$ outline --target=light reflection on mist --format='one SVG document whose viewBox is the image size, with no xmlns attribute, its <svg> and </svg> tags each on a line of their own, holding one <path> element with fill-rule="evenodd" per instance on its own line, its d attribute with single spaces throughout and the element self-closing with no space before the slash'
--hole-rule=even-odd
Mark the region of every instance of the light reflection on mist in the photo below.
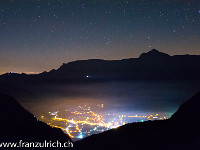
<svg viewBox="0 0 200 150">
<path fill-rule="evenodd" d="M 169 82 L 112 82 L 107 83 L 102 83 L 80 84 L 71 84 L 67 85 L 59 84 L 52 84 L 36 86 L 29 86 L 29 89 L 37 95 L 39 96 L 29 101 L 26 100 L 22 102 L 27 108 L 29 110 L 37 116 L 41 115 L 40 114 L 58 109 L 62 107 L 75 107 L 73 106 L 88 104 L 88 105 L 105 104 L 105 110 L 115 112 L 126 112 L 130 111 L 143 112 L 169 112 L 173 113 L 179 106 L 182 103 L 198 91 L 198 87 L 194 83 L 188 84 L 180 82 L 179 83 Z"/>
<path fill-rule="evenodd" d="M 23 106 L 35 115 L 39 119 L 54 127 L 60 128 L 74 140 L 86 137 L 92 134 L 96 134 L 107 130 L 113 128 L 120 126 L 124 124 L 138 121 L 141 122 L 156 118 L 158 119 L 169 118 L 177 109 L 180 105 L 182 103 L 200 90 L 198 84 L 191 83 L 173 82 L 109 82 L 107 83 L 74 84 L 53 84 L 31 85 L 25 88 L 35 94 L 35 97 L 24 98 L 21 102 Z M 89 110 L 81 110 L 78 108 L 83 108 L 88 106 Z M 97 106 L 103 105 L 103 109 L 99 110 Z M 96 109 L 92 109 L 93 106 Z M 101 116 L 101 119 L 97 118 Z"/>
</svg>

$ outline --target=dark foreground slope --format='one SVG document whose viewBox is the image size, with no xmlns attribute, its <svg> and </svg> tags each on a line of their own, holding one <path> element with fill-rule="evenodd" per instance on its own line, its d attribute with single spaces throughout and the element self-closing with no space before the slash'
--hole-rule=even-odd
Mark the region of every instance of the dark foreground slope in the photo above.
<svg viewBox="0 0 200 150">
<path fill-rule="evenodd" d="M 1 116 L 0 127 L 0 142 L 9 142 L 13 141 L 20 142 L 18 141 L 22 140 L 25 142 L 44 142 L 44 140 L 50 141 L 55 141 L 66 142 L 71 139 L 59 129 L 53 128 L 46 124 L 42 122 L 37 120 L 34 115 L 30 113 L 21 106 L 16 100 L 11 97 L 7 95 L 0 94 L 0 112 Z"/>
<path fill-rule="evenodd" d="M 142 123 L 133 123 L 125 125 L 116 129 L 113 129 L 97 135 L 93 135 L 89 137 L 75 143 L 76 148 L 79 149 L 112 149 L 118 150 L 123 149 L 148 150 L 188 150 L 190 149 L 195 150 L 200 148 L 200 110 L 200 93 L 199 93 L 193 97 L 181 106 L 177 112 L 170 119 L 161 121 L 149 121 Z"/>
<path fill-rule="evenodd" d="M 181 122 L 187 122 L 187 121 L 191 122 L 195 121 L 195 123 L 199 123 L 200 125 L 200 92 L 198 93 L 189 100 L 182 104 L 179 108 L 177 112 L 172 115 L 171 120 L 175 120 Z"/>
</svg>

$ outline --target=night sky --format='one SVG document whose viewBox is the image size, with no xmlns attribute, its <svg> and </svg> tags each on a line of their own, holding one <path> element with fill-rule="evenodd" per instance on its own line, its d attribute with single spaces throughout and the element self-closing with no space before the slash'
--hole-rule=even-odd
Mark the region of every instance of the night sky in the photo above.
<svg viewBox="0 0 200 150">
<path fill-rule="evenodd" d="M 57 68 L 64 63 L 75 60 L 94 58 L 107 59 L 120 59 L 134 57 L 138 57 L 142 52 L 146 52 L 154 48 L 171 55 L 180 54 L 200 54 L 200 0 L 194 0 L 161 0 L 128 0 L 126 1 L 120 0 L 33 0 L 0 0 L 0 74 L 13 71 L 14 72 L 37 73 Z"/>
</svg>

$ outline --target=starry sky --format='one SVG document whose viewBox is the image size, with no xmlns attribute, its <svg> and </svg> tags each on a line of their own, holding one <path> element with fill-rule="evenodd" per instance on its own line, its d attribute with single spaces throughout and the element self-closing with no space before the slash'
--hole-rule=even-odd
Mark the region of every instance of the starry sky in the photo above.
<svg viewBox="0 0 200 150">
<path fill-rule="evenodd" d="M 37 73 L 57 68 L 64 63 L 71 61 L 83 59 L 118 59 L 138 57 L 142 52 L 146 52 L 154 48 L 171 55 L 182 54 L 200 54 L 200 0 L 107 0 L 0 0 L 0 74 L 7 72 L 14 72 Z"/>
</svg>

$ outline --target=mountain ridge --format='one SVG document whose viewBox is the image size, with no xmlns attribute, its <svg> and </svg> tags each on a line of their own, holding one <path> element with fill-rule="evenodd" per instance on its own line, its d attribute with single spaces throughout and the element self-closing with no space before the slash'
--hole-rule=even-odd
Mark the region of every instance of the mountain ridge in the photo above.
<svg viewBox="0 0 200 150">
<path fill-rule="evenodd" d="M 155 79 L 153 80 L 166 79 L 199 79 L 200 73 L 200 55 L 177 55 L 171 56 L 154 49 L 146 53 L 142 53 L 138 58 L 134 58 L 118 60 L 88 59 L 90 60 L 79 60 L 67 63 L 63 63 L 58 69 L 52 69 L 51 71 L 33 75 L 9 73 L 0 76 L 0 81 L 9 80 L 19 80 L 28 81 L 35 80 L 35 81 L 39 80 L 39 82 L 46 81 L 50 82 L 53 81 L 78 82 L 96 82 L 101 81 L 124 80 L 150 80 Z"/>
</svg>

